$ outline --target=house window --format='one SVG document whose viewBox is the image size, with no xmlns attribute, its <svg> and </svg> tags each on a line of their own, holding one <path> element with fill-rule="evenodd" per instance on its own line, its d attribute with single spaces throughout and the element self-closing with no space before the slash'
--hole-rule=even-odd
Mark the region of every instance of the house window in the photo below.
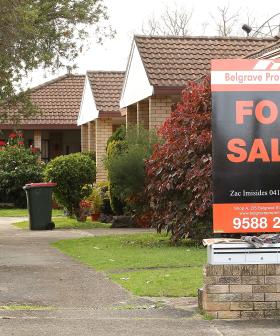
<svg viewBox="0 0 280 336">
<path fill-rule="evenodd" d="M 41 158 L 44 162 L 48 162 L 50 158 L 49 155 L 49 140 L 42 140 L 41 147 Z"/>
</svg>

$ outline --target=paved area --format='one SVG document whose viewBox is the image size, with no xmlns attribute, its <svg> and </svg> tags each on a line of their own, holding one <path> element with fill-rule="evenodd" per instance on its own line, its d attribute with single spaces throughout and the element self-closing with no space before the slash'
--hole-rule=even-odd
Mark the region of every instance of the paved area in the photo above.
<svg viewBox="0 0 280 336">
<path fill-rule="evenodd" d="M 11 225 L 16 220 L 9 218 L 0 218 L 0 307 L 0 336 L 33 336 L 37 335 L 64 336 L 68 335 L 83 336 L 93 335 L 98 336 L 143 336 L 169 336 L 174 335 L 225 336 L 266 335 L 275 336 L 280 334 L 280 322 L 271 320 L 261 321 L 211 321 L 203 320 L 196 310 L 196 303 L 194 299 L 146 298 L 140 298 L 134 297 L 124 289 L 108 280 L 105 275 L 78 263 L 50 246 L 50 243 L 60 239 L 82 237 L 95 235 L 131 233 L 136 230 L 109 230 L 99 229 L 82 231 L 78 230 L 34 231 L 20 230 Z M 15 305 L 22 305 L 21 310 L 5 310 L 3 306 L 13 308 Z"/>
</svg>

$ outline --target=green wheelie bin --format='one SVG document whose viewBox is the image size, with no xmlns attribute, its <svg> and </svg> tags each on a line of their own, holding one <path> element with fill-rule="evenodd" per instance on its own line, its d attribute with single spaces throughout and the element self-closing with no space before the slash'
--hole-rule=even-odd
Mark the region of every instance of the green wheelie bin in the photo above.
<svg viewBox="0 0 280 336">
<path fill-rule="evenodd" d="M 54 223 L 51 221 L 52 217 L 52 191 L 56 184 L 57 183 L 32 183 L 24 185 L 23 189 L 25 190 L 27 199 L 27 204 L 29 215 L 29 226 L 30 230 L 50 230 L 54 229 Z"/>
</svg>

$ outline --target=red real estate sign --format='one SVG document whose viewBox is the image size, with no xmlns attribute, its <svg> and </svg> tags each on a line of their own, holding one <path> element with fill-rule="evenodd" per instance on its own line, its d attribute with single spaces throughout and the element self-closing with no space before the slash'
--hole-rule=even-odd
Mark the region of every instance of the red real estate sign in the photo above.
<svg viewBox="0 0 280 336">
<path fill-rule="evenodd" d="M 213 134 L 213 169 L 214 191 L 213 218 L 213 228 L 215 233 L 262 232 L 280 232 L 280 60 L 232 60 L 213 60 L 211 68 L 211 81 L 213 116 L 212 122 Z"/>
</svg>

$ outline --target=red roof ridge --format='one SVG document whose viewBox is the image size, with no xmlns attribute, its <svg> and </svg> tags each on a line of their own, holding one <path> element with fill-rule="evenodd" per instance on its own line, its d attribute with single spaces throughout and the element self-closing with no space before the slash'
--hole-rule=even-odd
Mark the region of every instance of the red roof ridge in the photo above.
<svg viewBox="0 0 280 336">
<path fill-rule="evenodd" d="M 100 74 L 98 73 L 103 74 L 104 72 L 104 74 L 108 73 L 106 74 L 123 74 L 125 73 L 124 69 L 123 71 L 119 70 L 89 70 L 85 73 L 88 74 L 88 73 L 93 74 L 91 73 Z"/>
<path fill-rule="evenodd" d="M 253 37 L 231 36 L 205 36 L 201 35 L 195 36 L 186 36 L 166 35 L 142 35 L 136 34 L 135 36 L 134 34 L 134 39 L 140 38 L 147 39 L 188 39 L 192 40 L 199 39 L 210 40 L 214 39 L 225 40 L 251 40 L 261 41 L 263 40 L 268 41 L 275 41 L 276 37 L 264 38 Z"/>
</svg>

